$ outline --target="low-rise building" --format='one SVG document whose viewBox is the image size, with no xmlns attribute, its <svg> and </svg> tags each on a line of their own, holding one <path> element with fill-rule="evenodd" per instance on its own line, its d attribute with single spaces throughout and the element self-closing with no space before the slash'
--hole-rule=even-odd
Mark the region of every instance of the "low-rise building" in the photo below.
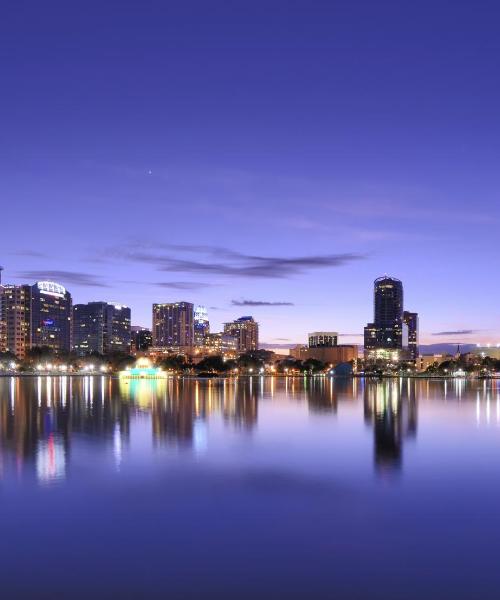
<svg viewBox="0 0 500 600">
<path fill-rule="evenodd" d="M 342 345 L 318 347 L 312 347 L 300 345 L 290 350 L 290 355 L 295 359 L 304 361 L 310 359 L 318 360 L 326 364 L 334 366 L 339 364 L 353 361 L 356 362 L 358 355 L 358 349 L 357 345 Z"/>
</svg>

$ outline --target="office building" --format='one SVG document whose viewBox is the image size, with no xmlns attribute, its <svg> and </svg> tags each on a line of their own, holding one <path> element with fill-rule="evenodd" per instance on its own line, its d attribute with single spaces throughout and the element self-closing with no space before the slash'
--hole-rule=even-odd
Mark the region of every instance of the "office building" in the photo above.
<svg viewBox="0 0 500 600">
<path fill-rule="evenodd" d="M 198 347 L 204 346 L 205 341 L 205 337 L 209 334 L 210 330 L 208 316 L 206 308 L 202 306 L 197 306 L 194 312 L 194 345 Z"/>
<path fill-rule="evenodd" d="M 50 347 L 54 352 L 70 351 L 72 347 L 72 299 L 70 294 L 62 285 L 48 281 L 40 281 L 31 286 L 31 347 Z"/>
<path fill-rule="evenodd" d="M 290 356 L 298 360 L 304 361 L 310 359 L 317 360 L 334 367 L 342 363 L 347 363 L 352 362 L 355 366 L 358 356 L 358 349 L 357 345 L 345 345 L 323 346 L 310 347 L 310 346 L 299 345 L 294 348 L 290 349 Z"/>
<path fill-rule="evenodd" d="M 103 302 L 92 302 L 85 304 L 76 304 L 73 309 L 73 348 L 81 356 L 94 352 L 101 354 L 109 354 L 117 352 L 129 353 L 131 340 L 131 312 L 129 307 L 118 304 Z"/>
<path fill-rule="evenodd" d="M 29 285 L 0 285 L 0 352 L 10 352 L 14 354 L 20 359 L 24 358 L 30 347 L 30 325 L 31 303 L 31 290 Z"/>
<path fill-rule="evenodd" d="M 374 285 L 374 321 L 366 326 L 364 340 L 365 349 L 369 350 L 382 348 L 387 349 L 402 349 L 404 344 L 403 333 L 403 286 L 400 280 L 392 277 L 384 276 L 375 280 Z"/>
<path fill-rule="evenodd" d="M 137 352 L 144 352 L 148 350 L 153 345 L 152 340 L 152 333 L 150 329 L 139 326 L 131 326 L 132 344 L 132 351 Z"/>
<path fill-rule="evenodd" d="M 171 347 L 184 348 L 188 348 L 194 346 L 194 304 L 187 302 L 177 302 L 175 303 L 169 303 L 153 304 L 153 326 L 152 330 L 153 340 L 153 346 L 156 348 L 167 348 Z"/>
<path fill-rule="evenodd" d="M 406 311 L 403 311 L 403 323 L 406 325 L 408 333 L 408 349 L 411 360 L 415 360 L 418 358 L 419 354 L 418 327 L 418 313 Z"/>
<path fill-rule="evenodd" d="M 374 321 L 366 326 L 364 330 L 364 340 L 365 358 L 370 359 L 378 359 L 387 360 L 392 362 L 402 360 L 415 360 L 418 355 L 418 314 L 404 310 L 403 284 L 400 280 L 392 277 L 385 276 L 374 280 Z"/>
<path fill-rule="evenodd" d="M 244 316 L 232 322 L 224 323 L 224 333 L 236 338 L 237 347 L 237 351 L 241 353 L 250 352 L 254 351 L 258 349 L 258 332 L 259 334 L 258 323 L 250 316 Z"/>
<path fill-rule="evenodd" d="M 208 354 L 226 354 L 235 355 L 238 351 L 238 341 L 236 337 L 228 334 L 217 332 L 219 333 L 209 333 L 205 338 L 204 343 L 204 347 Z"/>
</svg>

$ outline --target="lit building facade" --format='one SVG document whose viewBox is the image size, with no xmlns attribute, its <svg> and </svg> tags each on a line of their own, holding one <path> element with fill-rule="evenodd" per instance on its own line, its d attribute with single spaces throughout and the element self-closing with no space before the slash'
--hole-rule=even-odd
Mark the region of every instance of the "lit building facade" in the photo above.
<svg viewBox="0 0 500 600">
<path fill-rule="evenodd" d="M 258 349 L 259 333 L 258 323 L 254 320 L 252 316 L 244 316 L 232 322 L 226 323 L 224 325 L 224 333 L 236 338 L 237 347 L 237 351 L 241 353 L 250 352 L 254 351 Z"/>
<path fill-rule="evenodd" d="M 496 360 L 500 360 L 500 344 L 492 345 L 493 344 L 482 345 L 478 344 L 471 350 L 471 354 L 478 357 L 483 358 L 488 357 L 492 358 Z"/>
<path fill-rule="evenodd" d="M 0 285 L 0 352 L 10 352 L 16 355 L 20 359 L 24 358 L 30 347 L 30 325 L 31 303 L 31 288 L 27 285 Z"/>
<path fill-rule="evenodd" d="M 194 304 L 187 302 L 153 304 L 153 326 L 152 330 L 153 344 L 154 348 L 185 347 L 192 347 L 194 344 Z"/>
<path fill-rule="evenodd" d="M 194 345 L 199 347 L 204 346 L 205 341 L 205 337 L 210 333 L 210 329 L 207 311 L 205 307 L 201 306 L 196 306 L 194 313 Z"/>
<path fill-rule="evenodd" d="M 347 345 L 321 346 L 313 347 L 300 345 L 290 349 L 290 356 L 298 360 L 304 361 L 310 359 L 318 360 L 329 365 L 336 366 L 339 364 L 352 362 L 355 367 L 358 356 L 358 349 L 357 345 Z"/>
<path fill-rule="evenodd" d="M 48 281 L 40 281 L 31 286 L 31 323 L 30 327 L 31 333 L 31 347 L 50 347 L 54 352 L 70 351 L 72 347 L 72 300 L 71 295 L 62 285 Z"/>
<path fill-rule="evenodd" d="M 337 332 L 314 332 L 308 334 L 308 343 L 310 348 L 314 348 L 329 347 L 337 346 L 338 334 Z"/>
<path fill-rule="evenodd" d="M 238 352 L 238 342 L 237 338 L 231 335 L 218 332 L 220 333 L 209 333 L 205 338 L 204 347 L 209 354 L 228 354 L 233 355 Z"/>
<path fill-rule="evenodd" d="M 101 354 L 110 354 L 116 352 L 130 353 L 131 339 L 131 311 L 129 307 L 117 304 L 102 302 L 92 302 L 85 304 L 76 304 L 73 309 L 73 348 L 80 355 L 85 355 L 94 352 Z"/>
</svg>

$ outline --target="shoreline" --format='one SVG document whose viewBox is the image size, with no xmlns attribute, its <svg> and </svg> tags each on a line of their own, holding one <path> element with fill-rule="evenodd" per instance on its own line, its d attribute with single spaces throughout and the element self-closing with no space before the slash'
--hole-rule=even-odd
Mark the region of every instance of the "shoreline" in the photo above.
<svg viewBox="0 0 500 600">
<path fill-rule="evenodd" d="M 345 376 L 325 375 L 295 374 L 291 375 L 277 374 L 257 374 L 219 375 L 215 374 L 211 377 L 191 375 L 169 375 L 166 379 L 170 378 L 200 380 L 242 379 L 259 378 L 290 379 L 333 379 L 337 380 L 358 379 L 368 379 L 373 380 L 396 379 L 439 380 L 460 380 L 464 381 L 479 380 L 493 380 L 500 379 L 500 376 L 460 377 L 455 377 L 448 375 L 384 375 L 380 376 L 376 375 L 362 375 L 354 374 Z M 89 377 L 108 377 L 116 379 L 120 379 L 119 373 L 46 373 L 25 372 L 21 373 L 0 373 L 0 378 L 49 378 L 74 377 L 78 378 Z M 126 381 L 143 380 L 158 380 L 155 378 L 130 377 Z"/>
</svg>

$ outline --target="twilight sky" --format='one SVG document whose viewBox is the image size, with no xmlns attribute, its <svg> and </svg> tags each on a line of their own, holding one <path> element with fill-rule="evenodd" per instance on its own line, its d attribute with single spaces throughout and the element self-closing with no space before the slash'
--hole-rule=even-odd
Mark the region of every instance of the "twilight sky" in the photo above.
<svg viewBox="0 0 500 600">
<path fill-rule="evenodd" d="M 88 2 L 13 2 L 3 8 L 0 23 L 1 92 L 0 97 L 0 263 L 5 267 L 4 281 L 21 283 L 49 277 L 67 286 L 76 302 L 115 300 L 132 306 L 133 323 L 151 325 L 151 302 L 186 300 L 207 305 L 214 332 L 227 320 L 250 313 L 261 323 L 261 341 L 272 343 L 304 342 L 308 330 L 324 329 L 357 335 L 372 317 L 372 280 L 385 272 L 404 280 L 406 309 L 419 311 L 422 342 L 500 341 L 499 279 L 500 175 L 500 7 L 496 1 L 328 1 Z M 362 341 L 348 334 L 341 341 Z"/>
</svg>

